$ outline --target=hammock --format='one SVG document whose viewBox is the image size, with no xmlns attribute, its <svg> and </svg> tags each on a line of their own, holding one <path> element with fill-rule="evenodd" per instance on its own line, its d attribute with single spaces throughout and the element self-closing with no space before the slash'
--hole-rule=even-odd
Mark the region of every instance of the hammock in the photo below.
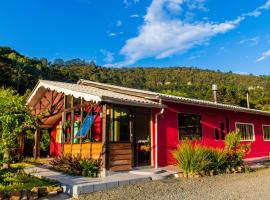
<svg viewBox="0 0 270 200">
<path fill-rule="evenodd" d="M 86 137 L 86 136 L 94 121 L 95 117 L 95 115 L 91 115 L 91 116 L 88 114 L 85 119 L 81 127 L 77 133 L 76 132 L 75 138 L 82 138 Z"/>
</svg>

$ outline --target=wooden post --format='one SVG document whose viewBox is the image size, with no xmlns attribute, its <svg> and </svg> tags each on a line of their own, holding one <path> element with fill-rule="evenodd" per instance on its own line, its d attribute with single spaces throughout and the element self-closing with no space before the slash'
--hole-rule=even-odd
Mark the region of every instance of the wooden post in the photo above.
<svg viewBox="0 0 270 200">
<path fill-rule="evenodd" d="M 108 144 L 107 124 L 107 106 L 105 103 L 102 107 L 102 167 L 101 176 L 104 177 L 108 176 L 109 162 Z"/>
<path fill-rule="evenodd" d="M 34 138 L 35 145 L 34 146 L 34 151 L 33 153 L 34 159 L 38 159 L 40 156 L 40 128 L 36 128 Z"/>
<path fill-rule="evenodd" d="M 66 123 L 66 110 L 65 112 L 66 108 L 66 98 L 67 100 L 65 93 L 64 96 L 64 100 L 63 98 L 64 103 L 63 105 L 62 120 L 62 124 L 61 122 L 62 126 L 62 130 L 61 141 L 61 153 L 63 157 L 64 155 L 64 147 L 65 139 Z"/>
<path fill-rule="evenodd" d="M 82 128 L 83 120 L 84 111 L 84 107 L 82 106 L 84 102 L 84 100 L 81 96 L 81 102 L 80 117 L 81 123 L 80 124 L 80 128 Z M 82 137 L 80 137 L 80 157 L 81 159 L 82 145 Z"/>
<path fill-rule="evenodd" d="M 72 147 L 74 135 L 74 108 L 73 110 L 74 106 L 74 98 L 75 97 L 71 96 L 71 128 L 70 143 L 70 153 L 72 157 Z"/>
<path fill-rule="evenodd" d="M 18 138 L 19 144 L 19 153 L 18 151 L 19 155 L 19 159 L 21 160 L 23 157 L 25 142 L 25 132 L 24 132 L 20 134 L 19 134 Z"/>
</svg>

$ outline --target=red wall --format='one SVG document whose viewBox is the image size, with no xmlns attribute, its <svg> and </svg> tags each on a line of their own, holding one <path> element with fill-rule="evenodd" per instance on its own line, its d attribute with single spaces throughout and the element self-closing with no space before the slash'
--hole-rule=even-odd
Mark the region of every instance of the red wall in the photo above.
<svg viewBox="0 0 270 200">
<path fill-rule="evenodd" d="M 54 126 L 53 127 L 51 133 L 50 148 L 50 155 L 51 157 L 60 156 L 61 154 L 61 143 L 56 143 L 56 126 L 60 123 L 61 119 L 62 118 L 58 119 Z"/>
<path fill-rule="evenodd" d="M 263 136 L 262 125 L 266 124 L 270 125 L 270 117 L 245 113 L 236 112 L 203 107 L 180 104 L 168 103 L 164 102 L 169 107 L 165 109 L 163 116 L 158 116 L 158 166 L 164 166 L 169 165 L 174 163 L 171 153 L 177 146 L 179 144 L 178 133 L 178 112 L 190 113 L 195 114 L 200 114 L 202 123 L 202 141 L 197 142 L 204 145 L 216 148 L 223 148 L 224 144 L 223 140 L 215 140 L 214 128 L 218 128 L 220 134 L 220 123 L 224 123 L 226 133 L 226 117 L 230 118 L 229 119 L 230 125 L 230 130 L 235 130 L 235 122 L 252 123 L 254 124 L 255 140 L 252 145 L 252 151 L 245 157 L 255 157 L 268 156 L 270 151 L 270 141 L 264 141 Z M 159 110 L 153 110 L 153 117 L 154 119 L 154 114 Z"/>
</svg>

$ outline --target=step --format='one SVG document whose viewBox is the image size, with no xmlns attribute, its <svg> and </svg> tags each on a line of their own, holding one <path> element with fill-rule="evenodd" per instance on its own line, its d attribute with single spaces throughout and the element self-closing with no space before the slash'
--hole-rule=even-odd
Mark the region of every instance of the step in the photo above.
<svg viewBox="0 0 270 200">
<path fill-rule="evenodd" d="M 154 180 L 162 180 L 174 177 L 176 173 L 177 172 L 166 171 L 166 172 L 159 174 L 155 174 L 151 176 L 151 179 Z"/>
<path fill-rule="evenodd" d="M 160 169 L 156 169 L 150 168 L 152 169 L 134 169 L 128 172 L 131 174 L 140 175 L 150 176 L 158 174 L 161 174 L 167 172 L 166 170 Z"/>
</svg>

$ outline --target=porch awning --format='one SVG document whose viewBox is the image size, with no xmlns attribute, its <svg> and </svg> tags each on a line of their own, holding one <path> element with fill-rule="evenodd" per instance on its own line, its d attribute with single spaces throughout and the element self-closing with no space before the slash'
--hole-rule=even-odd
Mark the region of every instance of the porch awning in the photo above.
<svg viewBox="0 0 270 200">
<path fill-rule="evenodd" d="M 91 86 L 82 85 L 70 83 L 51 81 L 44 80 L 40 80 L 36 86 L 27 100 L 27 106 L 34 107 L 45 94 L 47 90 L 54 91 L 58 93 L 62 93 L 66 95 L 72 95 L 76 98 L 82 97 L 86 101 L 91 101 L 96 103 L 101 102 L 108 102 L 113 103 L 130 105 L 148 107 L 162 107 L 160 103 L 145 98 L 133 95 L 112 91 Z"/>
<path fill-rule="evenodd" d="M 113 91 L 106 89 L 100 88 L 93 86 L 82 85 L 78 84 L 61 82 L 42 80 L 40 80 L 36 86 L 27 100 L 26 104 L 32 109 L 32 114 L 37 115 L 45 111 L 47 114 L 41 119 L 42 123 L 42 127 L 51 127 L 61 116 L 61 114 L 64 109 L 63 107 L 64 101 L 63 102 L 64 95 L 71 96 L 78 98 L 82 98 L 86 101 L 91 102 L 95 104 L 102 102 L 125 105 L 133 106 L 146 107 L 155 107 L 159 108 L 163 106 L 157 102 L 150 100 L 146 98 L 134 95 L 126 94 L 119 92 Z"/>
</svg>

